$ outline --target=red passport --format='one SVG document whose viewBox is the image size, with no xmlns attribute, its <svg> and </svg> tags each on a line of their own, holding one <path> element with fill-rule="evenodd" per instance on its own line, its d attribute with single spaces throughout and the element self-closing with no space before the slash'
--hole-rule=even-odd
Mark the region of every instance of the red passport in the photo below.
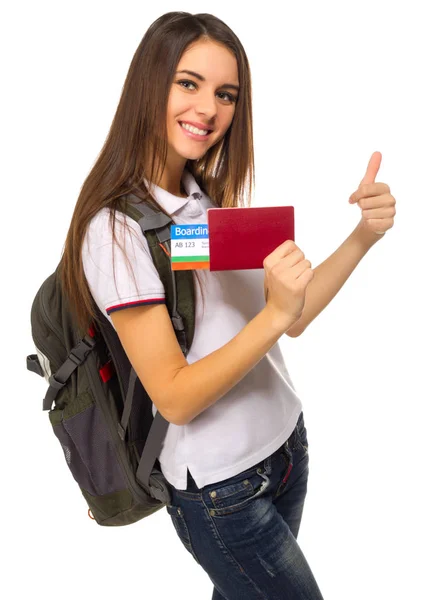
<svg viewBox="0 0 425 600">
<path fill-rule="evenodd" d="M 256 269 L 263 268 L 263 260 L 277 247 L 289 239 L 294 241 L 294 206 L 277 206 L 275 207 L 247 207 L 213 208 L 207 209 L 210 259 L 210 271 Z"/>
</svg>

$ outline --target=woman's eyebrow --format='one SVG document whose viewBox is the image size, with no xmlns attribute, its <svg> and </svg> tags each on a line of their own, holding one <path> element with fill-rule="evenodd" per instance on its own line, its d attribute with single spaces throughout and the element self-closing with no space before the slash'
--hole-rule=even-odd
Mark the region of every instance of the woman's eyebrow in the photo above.
<svg viewBox="0 0 425 600">
<path fill-rule="evenodd" d="M 177 71 L 176 74 L 181 73 L 186 73 L 193 76 L 197 78 L 201 81 L 205 81 L 205 78 L 201 75 L 195 72 L 188 70 L 180 70 L 182 71 Z M 232 84 L 228 84 L 226 83 L 219 87 L 222 87 L 231 88 L 236 90 L 239 91 L 239 86 Z"/>
</svg>

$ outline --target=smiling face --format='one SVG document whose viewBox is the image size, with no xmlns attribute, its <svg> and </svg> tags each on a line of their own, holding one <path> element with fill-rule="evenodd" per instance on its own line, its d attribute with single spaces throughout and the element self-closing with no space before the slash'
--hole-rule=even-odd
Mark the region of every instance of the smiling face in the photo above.
<svg viewBox="0 0 425 600">
<path fill-rule="evenodd" d="M 235 56 L 223 45 L 210 41 L 198 41 L 183 54 L 176 70 L 170 90 L 167 109 L 168 161 L 172 161 L 176 165 L 189 159 L 198 160 L 223 137 L 231 124 L 235 111 L 238 90 L 230 86 L 239 86 L 238 67 Z M 179 123 L 188 121 L 213 130 L 207 135 L 198 135 L 199 131 L 185 131 Z M 179 72 L 185 70 L 191 71 L 191 74 Z"/>
</svg>

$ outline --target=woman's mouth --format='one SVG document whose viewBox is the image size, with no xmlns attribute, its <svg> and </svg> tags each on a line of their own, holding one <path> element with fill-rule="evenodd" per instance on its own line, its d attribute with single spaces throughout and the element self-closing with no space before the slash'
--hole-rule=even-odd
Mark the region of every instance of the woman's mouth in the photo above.
<svg viewBox="0 0 425 600">
<path fill-rule="evenodd" d="M 179 124 L 184 134 L 188 137 L 195 140 L 202 141 L 206 140 L 209 136 L 211 132 L 212 131 L 209 131 L 205 134 L 204 132 L 207 130 L 200 130 L 183 122 L 179 122 Z"/>
</svg>

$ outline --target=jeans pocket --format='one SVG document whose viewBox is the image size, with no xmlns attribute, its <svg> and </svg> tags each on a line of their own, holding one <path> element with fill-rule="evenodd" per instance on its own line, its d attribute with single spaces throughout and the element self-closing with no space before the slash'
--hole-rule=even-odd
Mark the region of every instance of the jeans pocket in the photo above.
<svg viewBox="0 0 425 600">
<path fill-rule="evenodd" d="M 172 504 L 166 504 L 165 507 L 167 511 L 170 516 L 177 534 L 181 542 L 188 552 L 189 552 L 199 565 L 200 564 L 193 549 L 192 544 L 184 515 L 181 506 L 175 506 Z"/>
<path fill-rule="evenodd" d="M 221 516 L 237 512 L 250 505 L 253 499 L 261 496 L 270 485 L 270 480 L 262 467 L 255 470 L 250 470 L 236 476 L 227 481 L 223 484 L 218 483 L 209 492 L 209 496 L 214 507 L 213 514 L 217 516 Z"/>
<path fill-rule="evenodd" d="M 168 513 L 171 517 L 173 525 L 180 540 L 183 544 L 186 549 L 192 556 L 197 563 L 200 564 L 193 549 L 188 528 L 187 526 L 182 508 L 179 506 L 175 506 L 171 504 L 167 504 L 166 509 Z"/>
</svg>

